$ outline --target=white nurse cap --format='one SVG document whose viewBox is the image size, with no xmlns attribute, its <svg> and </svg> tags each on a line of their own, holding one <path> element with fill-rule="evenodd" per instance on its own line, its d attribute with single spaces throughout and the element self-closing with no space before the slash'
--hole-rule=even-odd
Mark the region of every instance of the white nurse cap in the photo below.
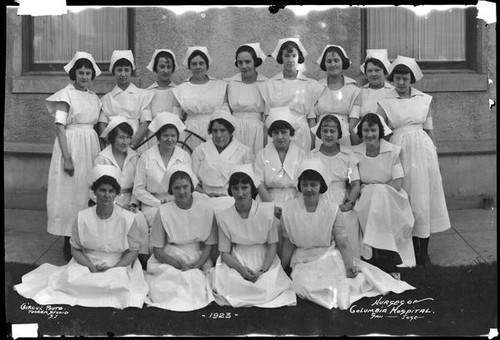
<svg viewBox="0 0 500 340">
<path fill-rule="evenodd" d="M 119 183 L 122 176 L 121 172 L 120 172 L 119 168 L 112 165 L 96 165 L 92 170 L 90 176 L 90 185 L 92 186 L 95 181 L 106 175 L 112 177 Z"/>
<path fill-rule="evenodd" d="M 135 66 L 133 54 L 131 50 L 114 50 L 110 59 L 110 64 L 109 71 L 112 72 L 114 64 L 120 59 L 127 59 L 132 65 L 132 70 L 135 70 Z"/>
<path fill-rule="evenodd" d="M 236 119 L 225 107 L 221 106 L 222 107 L 217 107 L 214 111 L 210 116 L 210 122 L 213 121 L 217 119 L 221 119 L 225 120 L 231 124 L 235 129 L 237 121 Z"/>
<path fill-rule="evenodd" d="M 367 49 L 366 51 L 366 55 L 365 62 L 361 63 L 360 69 L 362 73 L 365 73 L 365 64 L 366 60 L 370 59 L 371 58 L 379 60 L 383 64 L 386 69 L 387 73 L 389 70 L 391 64 L 388 58 L 388 53 L 387 49 Z"/>
<path fill-rule="evenodd" d="M 127 123 L 131 128 L 133 127 L 129 124 L 127 119 L 122 116 L 114 116 L 110 117 L 108 124 L 101 134 L 100 137 L 102 138 L 106 138 L 108 135 L 114 128 L 123 123 Z"/>
<path fill-rule="evenodd" d="M 173 174 L 179 171 L 181 171 L 187 173 L 191 179 L 193 186 L 193 190 L 195 189 L 199 182 L 199 181 L 192 171 L 191 167 L 189 165 L 182 163 L 177 163 L 167 168 L 166 172 L 161 181 L 163 187 L 166 188 L 170 189 L 169 186 L 170 180 Z"/>
<path fill-rule="evenodd" d="M 347 69 L 351 64 L 351 61 L 347 55 L 347 54 L 342 46 L 338 45 L 337 45 L 330 44 L 326 45 L 316 62 L 321 65 L 321 60 L 322 62 L 325 53 L 327 49 L 331 47 L 335 47 L 338 48 L 343 55 L 341 57 L 345 58 L 347 61 L 347 65 L 342 65 L 344 66 L 343 69 Z"/>
<path fill-rule="evenodd" d="M 237 165 L 234 165 L 231 167 L 230 176 L 238 172 L 241 172 L 246 174 L 252 179 L 253 183 L 256 188 L 261 184 L 260 180 L 257 177 L 253 169 L 253 168 L 252 164 L 241 164 Z"/>
<path fill-rule="evenodd" d="M 289 41 L 296 43 L 302 53 L 303 57 L 305 58 L 308 54 L 304 47 L 298 38 L 285 38 L 283 39 L 279 39 L 278 43 L 275 49 L 271 54 L 271 55 L 276 61 L 280 49 L 283 44 Z"/>
<path fill-rule="evenodd" d="M 296 175 L 295 177 L 297 182 L 296 184 L 298 189 L 299 185 L 299 181 L 298 180 L 302 173 L 306 171 L 307 170 L 313 170 L 319 173 L 325 182 L 326 186 L 330 183 L 330 179 L 327 172 L 325 165 L 323 163 L 320 158 L 312 158 L 310 159 L 305 159 L 300 162 L 297 168 Z"/>
<path fill-rule="evenodd" d="M 155 117 L 150 123 L 148 128 L 152 133 L 156 133 L 162 127 L 168 124 L 172 124 L 177 128 L 179 135 L 184 131 L 186 127 L 184 123 L 180 119 L 177 115 L 170 112 L 159 112 Z"/>
<path fill-rule="evenodd" d="M 153 54 L 150 61 L 146 67 L 149 71 L 154 72 L 154 62 L 157 55 L 161 52 L 167 52 L 171 54 L 173 58 L 174 67 L 174 69 L 177 64 L 175 54 L 169 49 L 156 49 Z"/>
<path fill-rule="evenodd" d="M 291 112 L 289 108 L 290 107 L 285 106 L 283 107 L 279 107 L 271 108 L 268 116 L 265 122 L 267 128 L 269 129 L 272 124 L 276 121 L 280 120 L 284 121 L 288 123 L 295 129 L 297 129 L 299 125 L 297 119 Z"/>
<path fill-rule="evenodd" d="M 97 65 L 92 55 L 86 52 L 81 51 L 77 51 L 73 57 L 70 62 L 63 67 L 66 73 L 70 73 L 69 72 L 73 67 L 77 60 L 82 59 L 86 59 L 90 61 L 95 71 L 95 75 L 96 77 L 100 75 L 101 71 Z"/>
<path fill-rule="evenodd" d="M 376 115 L 379 116 L 381 122 L 384 129 L 384 136 L 386 136 L 392 133 L 392 131 L 386 123 L 383 117 L 378 114 Z M 358 123 L 357 124 L 353 129 L 353 131 L 356 135 L 358 132 L 358 128 L 361 122 L 362 122 L 362 118 L 360 118 Z M 375 112 L 374 114 L 376 114 Z"/>
<path fill-rule="evenodd" d="M 267 56 L 262 50 L 260 46 L 260 43 L 256 42 L 258 43 L 247 43 L 240 46 L 239 47 L 247 46 L 251 48 L 255 51 L 257 57 L 262 59 L 263 62 L 267 57 Z"/>
<path fill-rule="evenodd" d="M 414 58 L 407 57 L 398 55 L 397 57 L 390 66 L 388 70 L 389 74 L 391 74 L 394 69 L 397 65 L 404 65 L 408 67 L 412 72 L 415 78 L 415 81 L 419 81 L 423 76 L 422 72 L 420 68 Z"/>
<path fill-rule="evenodd" d="M 188 60 L 192 53 L 198 50 L 205 54 L 210 64 L 212 63 L 212 59 L 208 51 L 207 47 L 203 46 L 191 46 L 193 47 L 188 47 L 186 55 L 182 63 L 185 67 L 189 69 Z"/>
</svg>

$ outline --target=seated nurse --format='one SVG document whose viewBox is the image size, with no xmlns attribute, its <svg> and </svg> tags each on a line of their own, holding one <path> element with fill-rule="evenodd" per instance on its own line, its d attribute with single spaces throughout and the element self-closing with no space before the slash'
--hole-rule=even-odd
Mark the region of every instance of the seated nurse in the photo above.
<svg viewBox="0 0 500 340">
<path fill-rule="evenodd" d="M 280 257 L 284 268 L 290 265 L 292 270 L 291 275 L 294 289 L 299 297 L 307 299 L 328 309 L 337 308 L 344 310 L 349 308 L 352 303 L 364 297 L 370 297 L 385 294 L 391 291 L 399 294 L 407 290 L 415 288 L 405 282 L 394 279 L 391 275 L 366 262 L 353 257 L 351 246 L 346 233 L 343 216 L 339 212 L 339 206 L 331 203 L 323 194 L 327 191 L 329 180 L 324 164 L 318 159 L 307 159 L 300 164 L 297 173 L 298 182 L 297 187 L 301 193 L 297 198 L 287 201 L 283 209 L 281 219 L 283 230 L 283 245 Z"/>
<path fill-rule="evenodd" d="M 147 304 L 159 308 L 177 311 L 187 311 L 196 310 L 204 307 L 214 300 L 209 282 L 208 276 L 213 266 L 210 255 L 213 246 L 217 244 L 217 229 L 211 202 L 205 196 L 193 191 L 198 181 L 188 165 L 181 164 L 169 168 L 164 178 L 165 185 L 169 188 L 169 193 L 174 196 L 174 200 L 166 204 L 160 206 L 153 222 L 150 243 L 154 250 L 153 255 L 148 262 L 148 269 L 146 277 L 149 287 Z"/>
<path fill-rule="evenodd" d="M 278 233 L 278 221 L 274 216 L 274 207 L 273 203 L 258 202 L 253 199 L 257 193 L 258 180 L 255 176 L 251 163 L 234 167 L 230 177 L 228 193 L 234 197 L 234 204 L 229 208 L 221 212 L 216 212 L 216 217 L 219 228 L 219 248 L 220 254 L 215 268 L 213 286 L 216 302 L 221 305 L 229 305 L 233 307 L 249 307 L 253 306 L 271 308 L 296 305 L 296 296 L 292 289 L 291 282 L 281 266 L 277 255 Z"/>
<path fill-rule="evenodd" d="M 80 211 L 73 225 L 70 239 L 72 258 L 67 265 L 59 267 L 46 263 L 22 277 L 22 283 L 13 287 L 19 294 L 41 305 L 61 304 L 74 306 L 95 307 L 111 307 L 119 309 L 130 307 L 142 308 L 148 291 L 148 287 L 144 277 L 141 265 L 137 257 L 140 244 L 140 236 L 133 213 L 114 204 L 114 199 L 120 192 L 119 179 L 121 175 L 117 167 L 110 165 L 98 165 L 93 168 L 91 182 L 97 205 Z"/>
</svg>

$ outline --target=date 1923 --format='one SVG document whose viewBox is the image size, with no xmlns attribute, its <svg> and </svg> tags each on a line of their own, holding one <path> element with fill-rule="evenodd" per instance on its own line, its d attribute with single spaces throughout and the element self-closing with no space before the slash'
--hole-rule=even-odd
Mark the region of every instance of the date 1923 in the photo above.
<svg viewBox="0 0 500 340">
<path fill-rule="evenodd" d="M 203 317 L 207 317 L 210 319 L 230 319 L 233 317 L 237 317 L 238 315 L 238 314 L 230 312 L 211 312 L 208 316 L 204 315 L 201 316 Z"/>
</svg>

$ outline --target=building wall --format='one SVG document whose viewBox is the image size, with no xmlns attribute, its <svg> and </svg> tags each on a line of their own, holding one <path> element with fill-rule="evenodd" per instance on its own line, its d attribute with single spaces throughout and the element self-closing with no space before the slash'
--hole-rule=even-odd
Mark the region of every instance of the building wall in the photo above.
<svg viewBox="0 0 500 340">
<path fill-rule="evenodd" d="M 198 45 L 207 46 L 213 59 L 208 73 L 217 78 L 229 77 L 237 72 L 234 62 L 235 49 L 242 43 L 260 42 L 264 52 L 270 54 L 274 49 L 278 39 L 291 36 L 299 37 L 309 54 L 304 65 L 304 71 L 310 78 L 319 79 L 324 75 L 315 61 L 327 43 L 333 43 L 344 47 L 353 63 L 345 74 L 358 80 L 361 85 L 365 81 L 358 68 L 366 53 L 362 49 L 363 32 L 361 8 L 355 7 L 312 12 L 304 16 L 297 16 L 287 8 L 272 15 L 267 8 L 240 8 L 210 9 L 200 13 L 189 12 L 179 16 L 164 8 L 135 8 L 135 43 L 134 52 L 137 68 L 134 83 L 140 87 L 147 87 L 155 80 L 154 75 L 145 68 L 155 48 L 170 48 L 176 53 L 178 66 L 172 80 L 179 83 L 189 76 L 189 71 L 180 65 L 188 46 Z M 478 18 L 477 23 L 477 70 L 440 70 L 424 71 L 424 78 L 414 86 L 433 96 L 434 126 L 445 190 L 450 208 L 463 206 L 464 201 L 473 207 L 480 204 L 478 197 L 496 195 L 496 153 L 496 105 L 490 112 L 489 99 L 496 101 L 496 24 L 487 25 Z M 22 74 L 22 20 L 16 14 L 17 8 L 8 8 L 7 13 L 5 119 L 4 128 L 5 200 L 7 207 L 44 209 L 46 202 L 36 202 L 44 196 L 50 154 L 55 137 L 53 119 L 44 108 L 43 99 L 65 86 L 69 80 L 66 74 Z M 94 81 L 92 89 L 101 96 L 114 87 L 114 79 L 105 72 Z M 267 58 L 258 70 L 269 78 L 281 71 L 281 67 L 271 58 Z M 38 174 L 39 186 L 24 180 L 18 175 L 27 169 Z M 20 193 L 31 194 L 38 199 L 21 201 L 9 198 L 19 197 Z M 34 147 L 38 153 L 29 153 Z M 471 185 L 464 186 L 465 181 Z"/>
</svg>

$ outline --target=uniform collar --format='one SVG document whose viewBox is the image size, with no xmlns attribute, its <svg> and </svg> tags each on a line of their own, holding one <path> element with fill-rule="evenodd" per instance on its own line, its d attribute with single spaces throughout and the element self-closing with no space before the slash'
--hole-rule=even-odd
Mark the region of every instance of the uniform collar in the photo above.
<svg viewBox="0 0 500 340">
<path fill-rule="evenodd" d="M 95 93 L 88 89 L 85 91 L 80 91 L 75 88 L 74 84 L 70 84 L 72 83 L 69 84 L 65 87 L 70 90 L 73 90 L 86 93 L 95 94 Z"/>
<path fill-rule="evenodd" d="M 346 86 L 348 84 L 352 84 L 356 85 L 358 83 L 354 79 L 347 76 L 343 75 L 344 82 L 344 86 Z M 319 81 L 322 85 L 326 86 L 328 85 L 327 81 L 328 77 L 325 77 L 319 80 Z"/>
<path fill-rule="evenodd" d="M 123 92 L 131 93 L 135 93 L 138 92 L 138 88 L 131 82 L 127 89 L 123 90 L 117 85 L 115 85 L 115 86 L 111 92 L 111 94 L 113 97 Z"/>
<path fill-rule="evenodd" d="M 223 81 L 233 81 L 242 82 L 241 73 L 237 73 L 231 77 L 223 79 L 225 80 Z M 268 78 L 259 73 L 257 73 L 257 82 L 264 82 L 269 79 Z"/>
<path fill-rule="evenodd" d="M 384 84 L 383 88 L 386 89 L 394 89 L 394 86 L 389 83 L 390 82 L 385 81 Z M 361 87 L 364 88 L 369 88 L 369 82 L 365 84 Z"/>
<path fill-rule="evenodd" d="M 425 96 L 426 94 L 412 87 L 410 87 L 410 98 L 417 96 Z M 391 91 L 391 92 L 387 94 L 386 98 L 401 98 L 397 92 L 395 88 Z"/>
<path fill-rule="evenodd" d="M 155 81 L 154 83 L 150 85 L 147 89 L 149 90 L 150 89 L 154 89 L 159 87 L 159 84 Z M 171 81 L 168 86 L 168 88 L 172 88 L 176 86 L 176 84 L 175 83 Z"/>
<path fill-rule="evenodd" d="M 158 144 L 151 148 L 151 152 L 150 157 L 159 164 L 162 169 L 166 170 L 166 167 L 161 156 L 159 149 L 159 144 Z M 176 146 L 175 146 L 173 152 L 169 161 L 169 164 L 174 164 L 176 160 L 178 160 L 182 161 L 182 159 L 179 152 L 180 148 Z"/>
<path fill-rule="evenodd" d="M 106 158 L 113 163 L 116 167 L 120 168 L 112 152 L 112 147 L 113 146 L 109 145 L 102 150 L 100 154 L 104 157 Z M 127 154 L 123 165 L 125 168 L 125 164 L 129 162 L 128 161 L 137 156 L 137 152 L 136 152 L 132 149 L 129 147 L 127 150 Z"/>
<path fill-rule="evenodd" d="M 217 80 L 217 79 L 209 75 L 207 75 L 209 79 L 209 81 L 212 80 Z M 183 81 L 185 82 L 189 82 L 189 80 L 193 77 L 191 76 L 189 77 L 188 78 Z"/>
<path fill-rule="evenodd" d="M 304 80 L 306 81 L 310 79 L 304 75 L 301 71 L 298 71 L 298 73 L 296 79 L 299 80 Z M 277 80 L 285 79 L 285 78 L 282 71 L 270 79 Z"/>
<path fill-rule="evenodd" d="M 380 139 L 380 147 L 379 154 L 380 154 L 392 151 L 392 144 L 383 139 Z M 363 142 L 363 143 L 353 147 L 353 151 L 366 155 L 366 143 Z"/>
</svg>

